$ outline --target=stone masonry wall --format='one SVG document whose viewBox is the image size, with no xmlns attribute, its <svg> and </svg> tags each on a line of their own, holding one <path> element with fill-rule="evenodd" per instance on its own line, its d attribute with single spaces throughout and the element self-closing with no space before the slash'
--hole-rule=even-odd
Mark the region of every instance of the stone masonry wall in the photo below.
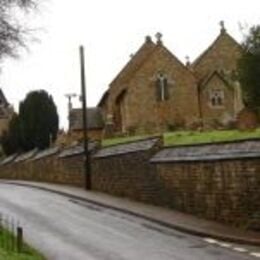
<svg viewBox="0 0 260 260">
<path fill-rule="evenodd" d="M 160 195 L 161 190 L 156 173 L 153 167 L 148 163 L 150 154 L 145 152 L 136 153 L 94 160 L 93 165 L 93 172 L 92 181 L 93 189 L 114 195 L 154 204 L 160 204 L 163 199 Z"/>
<path fill-rule="evenodd" d="M 259 151 L 260 141 L 255 140 L 215 145 L 211 144 L 200 146 L 187 146 L 160 149 L 160 142 L 148 140 L 141 142 L 133 142 L 126 145 L 119 145 L 101 149 L 92 156 L 92 188 L 95 190 L 144 202 L 168 207 L 205 218 L 240 227 L 260 230 L 260 155 Z M 60 158 L 57 154 L 36 160 L 29 160 L 0 166 L 0 178 L 39 181 L 68 184 L 82 187 L 84 183 L 83 158 L 82 154 Z"/>
<path fill-rule="evenodd" d="M 224 160 L 175 162 L 155 163 L 156 171 L 165 195 L 168 207 L 205 218 L 218 221 L 229 225 L 260 230 L 260 158 L 242 158 L 240 159 Z"/>
</svg>

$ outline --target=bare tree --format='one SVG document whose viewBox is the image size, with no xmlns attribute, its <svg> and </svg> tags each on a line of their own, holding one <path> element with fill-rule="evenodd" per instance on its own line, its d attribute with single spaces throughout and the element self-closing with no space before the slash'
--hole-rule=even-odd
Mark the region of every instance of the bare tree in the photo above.
<svg viewBox="0 0 260 260">
<path fill-rule="evenodd" d="M 25 42 L 26 28 L 16 19 L 15 15 L 18 10 L 20 11 L 27 12 L 32 9 L 36 7 L 36 0 L 0 0 L 0 60 L 7 56 L 16 56 L 18 47 L 25 46 Z"/>
</svg>

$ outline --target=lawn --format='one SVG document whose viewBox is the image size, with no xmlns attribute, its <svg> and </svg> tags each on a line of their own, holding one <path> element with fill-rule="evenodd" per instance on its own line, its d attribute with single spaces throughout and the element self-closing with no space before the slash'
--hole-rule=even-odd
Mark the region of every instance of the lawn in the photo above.
<svg viewBox="0 0 260 260">
<path fill-rule="evenodd" d="M 192 131 L 180 131 L 173 133 L 165 133 L 164 136 L 164 145 L 168 146 L 169 145 L 191 144 L 206 143 L 218 142 L 225 141 L 229 141 L 246 139 L 253 138 L 260 138 L 260 129 L 257 129 L 253 131 L 226 130 L 220 130 L 200 132 Z"/>
<path fill-rule="evenodd" d="M 178 145 L 187 144 L 210 143 L 216 142 L 227 141 L 246 139 L 253 138 L 260 138 L 260 128 L 250 131 L 228 130 L 223 130 L 205 131 L 201 132 L 197 131 L 182 131 L 168 132 L 163 134 L 164 146 Z M 118 137 L 119 138 L 104 139 L 101 145 L 106 146 L 133 141 L 150 137 L 148 136 L 141 136 Z"/>
<path fill-rule="evenodd" d="M 12 242 L 10 241 L 14 241 L 14 237 L 8 232 L 5 230 L 1 229 L 0 234 L 0 260 L 44 260 L 45 258 L 39 253 L 38 252 L 27 245 L 25 243 L 21 253 L 14 252 L 14 251 L 10 249 L 11 247 Z"/>
</svg>

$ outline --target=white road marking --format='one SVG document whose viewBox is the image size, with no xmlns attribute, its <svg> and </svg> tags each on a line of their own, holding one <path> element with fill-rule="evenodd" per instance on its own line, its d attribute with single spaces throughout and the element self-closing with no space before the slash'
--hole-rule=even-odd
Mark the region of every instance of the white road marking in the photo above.
<svg viewBox="0 0 260 260">
<path fill-rule="evenodd" d="M 247 249 L 242 247 L 237 247 L 231 244 L 222 242 L 214 239 L 212 238 L 204 238 L 203 240 L 208 243 L 211 244 L 216 244 L 214 245 L 226 248 L 229 248 L 234 251 L 241 253 L 247 253 L 251 256 L 258 258 L 260 258 L 260 252 L 251 252 Z"/>
<path fill-rule="evenodd" d="M 220 247 L 231 248 L 232 246 L 233 245 L 226 243 L 218 242 L 217 245 L 222 246 Z"/>
<path fill-rule="evenodd" d="M 219 242 L 217 240 L 210 238 L 204 238 L 204 242 L 205 241 L 208 243 L 212 244 L 216 244 Z"/>
<path fill-rule="evenodd" d="M 239 247 L 235 247 L 232 249 L 238 252 L 242 252 L 243 253 L 249 251 L 247 249 Z"/>
<path fill-rule="evenodd" d="M 250 255 L 255 257 L 260 258 L 260 253 L 258 252 L 253 252 L 251 253 L 250 254 Z"/>
</svg>

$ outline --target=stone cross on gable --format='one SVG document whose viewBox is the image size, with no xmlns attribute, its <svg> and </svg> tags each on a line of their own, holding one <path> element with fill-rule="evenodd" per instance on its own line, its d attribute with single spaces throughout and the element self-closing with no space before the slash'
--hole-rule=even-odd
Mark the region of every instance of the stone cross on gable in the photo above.
<svg viewBox="0 0 260 260">
<path fill-rule="evenodd" d="M 219 22 L 221 23 L 219 23 L 221 28 L 221 33 L 222 33 L 226 32 L 225 25 L 224 21 L 223 20 Z"/>
<path fill-rule="evenodd" d="M 190 58 L 187 54 L 187 56 L 185 56 L 186 62 L 186 66 L 189 67 L 190 65 Z"/>
<path fill-rule="evenodd" d="M 156 40 L 157 38 L 157 43 L 161 43 L 162 41 L 162 37 L 163 35 L 159 32 L 157 32 L 155 36 Z"/>
</svg>

